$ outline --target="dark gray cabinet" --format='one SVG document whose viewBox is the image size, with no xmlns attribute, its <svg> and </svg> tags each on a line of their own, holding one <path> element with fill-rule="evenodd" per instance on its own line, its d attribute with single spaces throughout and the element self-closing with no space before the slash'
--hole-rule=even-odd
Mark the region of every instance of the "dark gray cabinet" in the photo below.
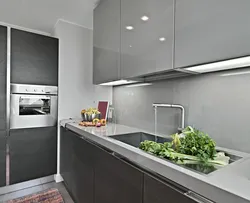
<svg viewBox="0 0 250 203">
<path fill-rule="evenodd" d="M 15 29 L 11 29 L 11 82 L 21 84 L 34 84 L 49 85 L 58 86 L 58 39 L 28 32 Z"/>
<path fill-rule="evenodd" d="M 5 186 L 6 184 L 6 131 L 0 131 L 0 187 Z"/>
<path fill-rule="evenodd" d="M 73 183 L 73 143 L 73 139 L 70 131 L 66 130 L 65 128 L 61 127 L 60 130 L 60 172 L 69 191 L 72 195 L 72 190 L 71 190 Z"/>
<path fill-rule="evenodd" d="M 83 203 L 94 203 L 94 163 L 95 147 L 86 141 L 77 136 L 76 134 L 64 128 L 61 128 L 61 152 L 60 157 L 61 163 L 61 174 L 64 179 L 66 186 L 70 193 L 73 197 L 76 202 Z"/>
<path fill-rule="evenodd" d="M 7 28 L 3 26 L 0 26 L 0 130 L 6 130 L 6 79 L 7 61 Z"/>
<path fill-rule="evenodd" d="M 94 20 L 93 51 L 93 80 L 94 84 L 98 84 L 106 82 L 114 81 L 120 79 L 120 0 L 103 0 L 97 7 L 94 11 Z"/>
<path fill-rule="evenodd" d="M 14 130 L 10 130 L 9 144 L 10 148 L 10 183 L 12 184 L 21 182 L 42 177 L 50 175 L 56 174 L 57 160 L 57 127 L 49 127 L 45 128 L 21 129 Z"/>
<path fill-rule="evenodd" d="M 93 142 L 88 140 L 77 134 L 65 128 L 61 127 L 60 160 L 60 170 L 66 186 L 76 203 L 127 203 L 161 203 L 165 202 L 174 203 L 195 203 L 200 201 L 196 201 L 187 195 L 187 189 L 175 183 L 149 171 L 136 165 L 119 155 Z"/>
<path fill-rule="evenodd" d="M 146 174 L 144 174 L 144 188 L 143 195 L 144 203 L 161 203 L 165 202 L 174 203 L 195 203 L 197 202 L 193 200 L 184 195 L 184 191 L 180 191 L 182 190 L 177 188 L 153 176 Z"/>
<path fill-rule="evenodd" d="M 250 0 L 244 0 L 239 1 L 231 0 L 219 0 L 221 1 L 213 0 L 188 0 L 190 1 L 182 0 L 176 0 L 176 15 L 175 38 L 175 66 L 176 68 L 189 66 L 239 57 L 247 55 L 250 55 L 250 44 L 249 37 L 250 33 L 249 22 L 249 16 Z"/>
<path fill-rule="evenodd" d="M 94 190 L 95 198 L 95 203 L 104 203 L 102 202 L 115 203 L 119 202 L 122 203 L 142 203 L 143 181 L 143 173 L 139 170 L 131 165 L 118 158 L 114 156 L 109 152 L 102 149 L 98 149 L 96 158 L 95 175 L 95 192 Z"/>
<path fill-rule="evenodd" d="M 173 68 L 173 64 L 174 28 L 174 0 L 121 0 L 121 72 L 122 78 L 128 78 L 169 70 Z M 129 26 L 131 26 L 132 30 L 128 30 Z"/>
<path fill-rule="evenodd" d="M 60 156 L 61 164 L 60 170 L 65 182 L 67 188 L 77 203 L 102 203 L 104 202 L 115 203 L 119 202 L 124 203 L 138 203 L 142 202 L 143 173 L 132 166 L 115 157 L 108 152 L 97 146 L 79 137 L 77 134 L 63 128 L 61 128 L 61 152 Z"/>
</svg>

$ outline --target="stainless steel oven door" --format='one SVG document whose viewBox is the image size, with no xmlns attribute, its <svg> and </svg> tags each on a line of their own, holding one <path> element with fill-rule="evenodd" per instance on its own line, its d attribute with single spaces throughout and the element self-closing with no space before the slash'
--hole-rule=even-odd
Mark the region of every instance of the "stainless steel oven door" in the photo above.
<svg viewBox="0 0 250 203">
<path fill-rule="evenodd" d="M 10 121 L 10 129 L 31 128 L 37 127 L 41 127 L 56 126 L 57 122 L 57 96 L 47 95 L 35 95 L 15 94 L 11 94 L 11 98 Z"/>
</svg>

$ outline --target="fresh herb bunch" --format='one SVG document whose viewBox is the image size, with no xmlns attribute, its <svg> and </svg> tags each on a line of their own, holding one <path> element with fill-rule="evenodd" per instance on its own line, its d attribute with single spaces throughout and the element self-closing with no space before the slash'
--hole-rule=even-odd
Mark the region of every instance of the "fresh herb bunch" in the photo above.
<svg viewBox="0 0 250 203">
<path fill-rule="evenodd" d="M 179 164 L 196 164 L 201 162 L 202 161 L 199 157 L 185 154 L 182 154 L 177 152 L 173 149 L 173 145 L 171 142 L 159 143 L 152 141 L 145 140 L 145 141 L 141 143 L 139 148 L 149 153 L 166 159 L 171 160 Z M 220 152 L 216 154 L 214 159 L 209 159 L 205 161 L 205 164 L 224 166 L 229 164 L 229 160 L 230 158 L 226 156 L 223 152 Z"/>
<path fill-rule="evenodd" d="M 213 160 L 216 154 L 216 144 L 208 135 L 203 132 L 193 128 L 190 126 L 186 127 L 182 132 L 185 136 L 179 138 L 180 142 L 179 143 L 175 148 L 178 153 L 190 155 L 198 157 L 200 160 L 205 162 L 209 159 Z M 177 139 L 176 136 L 175 134 L 175 139 Z"/>
<path fill-rule="evenodd" d="M 171 142 L 159 143 L 152 141 L 145 140 L 143 143 L 142 141 L 139 148 L 145 151 L 158 156 L 162 158 L 164 158 L 175 161 L 178 162 L 176 161 L 192 160 L 199 161 L 199 158 L 197 157 L 187 155 L 178 153 L 172 148 L 172 144 Z"/>
<path fill-rule="evenodd" d="M 173 141 L 171 142 L 159 143 L 152 141 L 145 141 L 140 144 L 140 149 L 160 157 L 175 161 L 175 162 L 184 164 L 191 162 L 189 161 L 196 162 L 202 162 L 207 164 L 226 165 L 229 163 L 229 157 L 225 156 L 225 154 L 221 152 L 217 153 L 215 148 L 216 144 L 208 135 L 198 130 L 189 126 L 183 130 L 181 134 L 176 134 L 172 135 Z"/>
</svg>

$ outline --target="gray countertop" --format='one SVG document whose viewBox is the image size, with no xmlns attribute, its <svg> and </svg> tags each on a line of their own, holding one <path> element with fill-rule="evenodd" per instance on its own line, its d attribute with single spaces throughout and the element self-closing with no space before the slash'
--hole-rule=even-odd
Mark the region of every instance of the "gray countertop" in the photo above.
<svg viewBox="0 0 250 203">
<path fill-rule="evenodd" d="M 60 125 L 66 127 L 76 133 L 101 145 L 110 149 L 115 152 L 144 167 L 153 171 L 197 193 L 218 203 L 250 203 L 250 154 L 245 153 L 219 147 L 219 149 L 244 158 L 235 162 L 208 175 L 204 175 L 182 167 L 149 154 L 137 148 L 131 146 L 111 138 L 114 135 L 125 134 L 139 132 L 146 132 L 143 130 L 117 124 L 108 124 L 107 126 L 99 128 L 93 127 L 83 127 L 78 125 L 79 121 L 67 120 L 62 120 Z"/>
</svg>

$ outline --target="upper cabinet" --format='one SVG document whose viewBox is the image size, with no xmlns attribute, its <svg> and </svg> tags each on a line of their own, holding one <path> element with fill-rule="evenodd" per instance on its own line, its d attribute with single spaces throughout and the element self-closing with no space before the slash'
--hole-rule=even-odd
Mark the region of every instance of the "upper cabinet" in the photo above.
<svg viewBox="0 0 250 203">
<path fill-rule="evenodd" d="M 6 90 L 6 79 L 7 61 L 7 27 L 1 26 L 0 27 L 0 130 L 6 130 Z"/>
<path fill-rule="evenodd" d="M 58 86 L 58 39 L 28 32 L 15 29 L 11 29 L 11 83 L 28 84 L 53 85 Z"/>
<path fill-rule="evenodd" d="M 94 84 L 98 84 L 106 82 L 114 81 L 120 79 L 120 0 L 102 0 L 101 2 L 94 11 L 94 25 L 93 48 L 93 76 Z"/>
<path fill-rule="evenodd" d="M 239 1 L 233 0 L 159 0 L 103 0 L 95 10 L 94 15 L 94 80 L 95 84 L 113 81 L 121 79 L 128 79 L 141 78 L 147 81 L 181 76 L 185 75 L 180 68 L 185 68 L 191 71 L 202 73 L 249 66 L 249 59 L 246 60 L 242 59 L 230 61 L 230 65 L 226 64 L 215 63 L 210 66 L 197 66 L 246 56 L 250 56 L 250 29 L 248 25 L 250 16 L 249 12 L 250 4 L 250 0 L 243 0 Z"/>
<path fill-rule="evenodd" d="M 127 78 L 150 74 L 155 72 L 168 70 L 173 68 L 173 50 L 174 42 L 173 44 L 174 24 L 174 0 L 121 0 L 121 72 L 122 78 Z"/>
<path fill-rule="evenodd" d="M 250 55 L 250 42 L 249 38 L 250 34 L 249 20 L 250 16 L 249 12 L 250 4 L 250 0 L 242 0 L 240 1 L 232 0 L 176 0 L 176 8 L 175 53 L 175 67 L 177 68 L 213 62 L 233 58 Z"/>
</svg>

